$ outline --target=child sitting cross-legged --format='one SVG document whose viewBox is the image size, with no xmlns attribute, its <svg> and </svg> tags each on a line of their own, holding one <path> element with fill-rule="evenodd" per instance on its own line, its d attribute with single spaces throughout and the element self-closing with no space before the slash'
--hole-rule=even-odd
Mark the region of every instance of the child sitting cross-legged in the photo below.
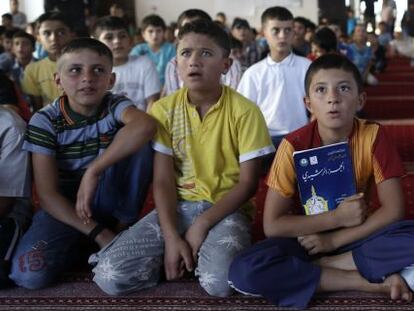
<svg viewBox="0 0 414 311">
<path fill-rule="evenodd" d="M 404 172 L 398 153 L 382 127 L 378 124 L 355 118 L 355 113 L 362 108 L 365 100 L 362 79 L 356 66 L 344 56 L 332 53 L 321 56 L 310 65 L 305 78 L 306 97 L 305 104 L 315 118 L 313 122 L 287 135 L 282 141 L 276 154 L 267 182 L 269 186 L 265 204 L 264 219 L 264 229 L 267 239 L 240 253 L 230 267 L 229 281 L 234 288 L 244 293 L 263 296 L 276 305 L 305 309 L 315 292 L 354 290 L 387 294 L 394 300 L 401 299 L 411 302 L 414 285 L 414 253 L 414 221 L 402 221 L 405 207 L 400 179 Z M 340 203 L 336 209 L 316 215 L 304 215 L 303 208 L 295 198 L 297 178 L 293 162 L 293 152 L 335 143 L 349 141 L 356 184 L 357 194 L 349 197 Z M 367 193 L 373 180 L 375 182 L 381 206 L 375 211 L 368 210 Z"/>
</svg>

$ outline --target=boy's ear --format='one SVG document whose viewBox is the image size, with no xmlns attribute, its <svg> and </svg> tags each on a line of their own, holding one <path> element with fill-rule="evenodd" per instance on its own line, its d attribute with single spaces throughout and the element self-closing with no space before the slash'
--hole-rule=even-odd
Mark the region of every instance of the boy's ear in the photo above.
<svg viewBox="0 0 414 311">
<path fill-rule="evenodd" d="M 311 113 L 312 113 L 311 103 L 310 102 L 310 98 L 306 96 L 303 99 L 306 109 Z"/>
<path fill-rule="evenodd" d="M 113 87 L 115 83 L 116 79 L 116 74 L 113 72 L 112 71 L 108 87 L 108 90 L 111 90 Z"/>
<path fill-rule="evenodd" d="M 225 60 L 224 67 L 225 65 L 225 68 L 223 72 L 222 73 L 223 75 L 227 74 L 227 73 L 229 70 L 233 63 L 233 59 L 229 57 L 228 56 Z"/>
<path fill-rule="evenodd" d="M 366 98 L 367 98 L 366 92 L 361 92 L 358 97 L 358 103 L 357 110 L 358 112 L 361 111 L 364 106 L 366 102 Z"/>
<path fill-rule="evenodd" d="M 61 84 L 61 80 L 60 76 L 58 72 L 55 72 L 54 75 L 54 80 L 59 89 L 59 90 L 64 91 L 64 90 Z"/>
</svg>

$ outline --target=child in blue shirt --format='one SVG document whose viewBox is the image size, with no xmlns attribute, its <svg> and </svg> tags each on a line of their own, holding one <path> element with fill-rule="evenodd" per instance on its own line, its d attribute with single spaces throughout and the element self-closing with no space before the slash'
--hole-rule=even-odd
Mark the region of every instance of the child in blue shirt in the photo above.
<svg viewBox="0 0 414 311">
<path fill-rule="evenodd" d="M 175 46 L 171 42 L 166 42 L 164 36 L 166 28 L 164 20 L 159 15 L 149 15 L 144 18 L 142 24 L 142 35 L 145 41 L 145 43 L 138 44 L 131 50 L 130 55 L 146 55 L 155 63 L 157 71 L 159 75 L 162 86 L 165 81 L 165 69 L 167 64 L 176 54 Z"/>
</svg>

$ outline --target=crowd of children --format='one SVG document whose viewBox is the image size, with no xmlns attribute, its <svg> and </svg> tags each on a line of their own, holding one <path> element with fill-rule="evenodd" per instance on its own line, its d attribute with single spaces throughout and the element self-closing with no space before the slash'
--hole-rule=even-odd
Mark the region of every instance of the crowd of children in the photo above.
<svg viewBox="0 0 414 311">
<path fill-rule="evenodd" d="M 0 254 L 0 289 L 14 284 L 31 290 L 50 286 L 76 263 L 72 252 L 86 246 L 95 282 L 105 292 L 112 295 L 124 294 L 157 285 L 162 279 L 173 280 L 192 272 L 209 295 L 225 297 L 237 291 L 262 296 L 277 305 L 304 309 L 313 295 L 318 291 L 351 290 L 386 293 L 393 299 L 411 301 L 414 288 L 414 221 L 403 221 L 404 205 L 400 179 L 404 172 L 399 156 L 383 128 L 378 124 L 355 118 L 366 101 L 363 84 L 377 84 L 375 73 L 383 71 L 393 37 L 388 23 L 379 23 L 380 35 L 367 34 L 365 25 L 356 21 L 349 9 L 348 32 L 352 39 L 345 38 L 337 25 L 331 23 L 317 27 L 304 17 L 294 17 L 287 8 L 276 6 L 265 9 L 261 18 L 263 38 L 257 41 L 247 20 L 237 17 L 228 28 L 225 14 L 220 11 L 215 22 L 204 10 L 188 9 L 178 17 L 175 43 L 166 40 L 167 26 L 159 15 L 149 15 L 143 19 L 140 33 L 144 41 L 135 45 L 129 24 L 115 11 L 95 21 L 90 37 L 77 37 L 72 24 L 61 11 L 44 12 L 36 21 L 35 35 L 14 27 L 25 27 L 26 21 L 18 11 L 18 1 L 11 0 L 12 14 L 3 15 L 0 62 Z M 348 140 L 351 150 L 358 194 L 347 198 L 334 210 L 319 215 L 304 216 L 297 198 L 296 175 L 292 158 L 292 152 L 336 143 Z M 254 207 L 249 200 L 255 193 L 264 169 L 267 175 L 268 190 L 264 213 L 265 241 L 251 245 L 251 225 Z M 156 208 L 142 219 L 137 219 L 151 183 Z M 366 195 L 374 180 L 381 205 L 377 211 L 368 210 Z M 31 193 L 35 194 L 39 206 L 31 220 Z M 45 54 L 34 53 L 40 44 Z"/>
</svg>

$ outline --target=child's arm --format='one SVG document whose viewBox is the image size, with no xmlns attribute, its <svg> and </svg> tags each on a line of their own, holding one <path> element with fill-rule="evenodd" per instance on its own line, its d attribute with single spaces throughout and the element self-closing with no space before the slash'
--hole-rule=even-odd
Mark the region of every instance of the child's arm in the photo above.
<svg viewBox="0 0 414 311">
<path fill-rule="evenodd" d="M 401 220 L 404 216 L 405 210 L 404 199 L 400 178 L 392 178 L 384 181 L 377 185 L 377 190 L 379 199 L 381 206 L 361 224 L 357 226 L 337 230 L 331 233 L 327 233 L 326 236 L 321 238 L 327 240 L 332 244 L 335 250 L 336 249 L 343 246 L 366 237 L 391 223 Z"/>
<path fill-rule="evenodd" d="M 63 196 L 59 193 L 58 186 L 58 171 L 56 161 L 54 157 L 37 153 L 32 153 L 32 159 L 34 178 L 41 205 L 43 209 L 56 219 L 72 227 L 85 234 L 89 234 L 97 224 L 96 222 L 92 220 L 85 224 L 76 214 L 74 206 Z M 111 241 L 114 236 L 112 232 L 105 228 L 96 238 L 96 242 L 102 247 Z"/>
<path fill-rule="evenodd" d="M 263 220 L 264 228 L 264 232 L 267 237 L 295 237 L 317 233 L 342 227 L 348 227 L 358 225 L 364 220 L 366 208 L 361 193 L 348 198 L 341 203 L 338 208 L 332 211 L 316 215 L 298 215 L 290 213 L 294 203 L 293 199 L 284 197 L 276 190 L 269 188 L 267 194 L 265 203 Z"/>
<path fill-rule="evenodd" d="M 185 269 L 189 271 L 193 270 L 193 262 L 191 253 L 191 249 L 187 242 L 183 240 L 177 230 L 177 219 L 176 215 L 177 203 L 175 175 L 173 164 L 173 157 L 163 154 L 159 152 L 155 152 L 154 161 L 154 171 L 153 186 L 155 205 L 157 209 L 161 228 L 163 232 L 165 243 L 165 248 L 164 263 L 167 280 L 177 279 L 183 276 Z"/>
<path fill-rule="evenodd" d="M 81 219 L 87 222 L 92 215 L 90 205 L 93 200 L 95 191 L 98 183 L 100 174 L 107 168 L 128 156 L 136 152 L 155 135 L 156 127 L 155 121 L 150 116 L 134 107 L 128 107 L 123 112 L 121 118 L 124 125 L 116 134 L 112 142 L 106 150 L 90 164 L 83 177 L 77 195 L 76 209 L 77 213 Z"/>
<path fill-rule="evenodd" d="M 260 175 L 260 159 L 254 158 L 240 164 L 240 171 L 239 182 L 213 206 L 197 217 L 195 221 L 186 232 L 185 238 L 191 246 L 193 256 L 195 259 L 202 243 L 206 237 L 210 229 L 217 223 L 227 216 L 235 211 L 252 197 L 256 191 Z"/>
</svg>

